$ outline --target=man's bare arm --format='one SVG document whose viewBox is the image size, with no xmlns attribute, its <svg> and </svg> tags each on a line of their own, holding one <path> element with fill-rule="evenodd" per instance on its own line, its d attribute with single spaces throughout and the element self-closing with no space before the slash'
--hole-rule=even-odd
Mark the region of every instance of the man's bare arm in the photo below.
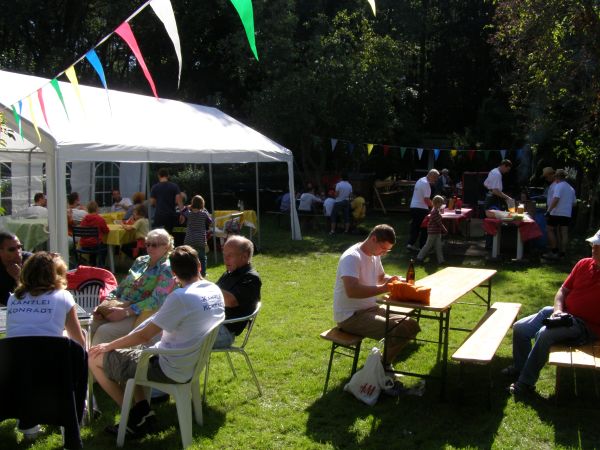
<svg viewBox="0 0 600 450">
<path fill-rule="evenodd" d="M 354 277 L 344 276 L 342 279 L 346 293 L 350 298 L 366 298 L 371 297 L 385 293 L 389 291 L 387 283 L 398 277 L 390 277 L 384 276 L 382 280 L 380 277 L 380 284 L 373 286 L 368 286 L 360 283 L 358 279 Z"/>
</svg>

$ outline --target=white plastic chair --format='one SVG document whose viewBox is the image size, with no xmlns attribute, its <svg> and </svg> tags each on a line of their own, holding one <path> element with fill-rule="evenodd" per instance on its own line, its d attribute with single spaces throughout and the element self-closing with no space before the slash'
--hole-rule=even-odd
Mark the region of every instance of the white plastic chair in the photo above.
<svg viewBox="0 0 600 450">
<path fill-rule="evenodd" d="M 248 321 L 242 343 L 240 346 L 231 345 L 230 347 L 222 348 L 213 348 L 211 354 L 221 352 L 225 353 L 227 357 L 229 365 L 235 377 L 237 377 L 237 375 L 230 356 L 230 353 L 239 353 L 243 355 L 246 361 L 248 367 L 260 396 L 262 396 L 262 391 L 259 382 L 252 365 L 249 357 L 245 350 L 245 347 L 247 343 L 254 325 L 257 316 L 262 306 L 262 302 L 258 302 L 256 307 L 253 313 L 247 316 L 225 320 L 222 324 L 227 324 L 239 322 Z M 209 357 L 206 366 L 203 395 L 203 401 L 206 402 L 206 389 L 208 380 L 210 361 L 210 355 Z"/>
<path fill-rule="evenodd" d="M 117 438 L 117 446 L 122 447 L 124 443 L 129 413 L 133 399 L 134 389 L 136 385 L 144 386 L 148 388 L 155 388 L 171 395 L 175 400 L 183 448 L 189 447 L 192 442 L 192 402 L 194 411 L 195 420 L 198 425 L 203 425 L 202 404 L 200 393 L 200 375 L 208 360 L 222 321 L 219 321 L 210 329 L 196 345 L 183 349 L 166 349 L 148 348 L 143 351 L 137 366 L 135 377 L 128 380 L 125 389 Z M 191 380 L 187 383 L 174 383 L 174 384 L 154 382 L 147 379 L 148 364 L 150 359 L 153 355 L 187 355 L 198 350 L 198 359 Z"/>
<path fill-rule="evenodd" d="M 102 285 L 98 284 L 88 284 L 80 290 L 69 290 L 73 296 L 76 303 L 83 308 L 87 312 L 91 314 L 96 306 L 99 304 L 99 300 L 100 292 Z"/>
</svg>

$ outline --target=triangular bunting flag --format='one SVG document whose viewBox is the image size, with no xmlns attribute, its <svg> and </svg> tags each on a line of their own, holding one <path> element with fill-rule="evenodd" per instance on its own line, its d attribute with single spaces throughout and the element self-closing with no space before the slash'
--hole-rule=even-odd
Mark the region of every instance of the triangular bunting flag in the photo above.
<svg viewBox="0 0 600 450">
<path fill-rule="evenodd" d="M 154 82 L 150 73 L 147 67 L 131 28 L 127 22 L 123 22 L 115 31 L 128 45 L 134 54 L 150 86 L 155 97 L 158 98 Z"/>
<path fill-rule="evenodd" d="M 109 93 L 103 68 L 101 63 L 94 49 L 88 51 L 85 56 L 88 61 L 92 66 L 100 79 L 102 84 L 105 89 L 107 96 L 109 107 L 112 113 L 110 101 Z"/>
<path fill-rule="evenodd" d="M 454 158 L 457 156 L 458 152 L 458 150 L 454 149 L 453 148 L 450 152 L 451 157 Z"/>
<path fill-rule="evenodd" d="M 376 7 L 375 0 L 367 0 L 371 7 L 373 12 L 374 16 L 376 16 Z"/>
<path fill-rule="evenodd" d="M 367 154 L 370 155 L 372 151 L 374 144 L 367 144 Z"/>
<path fill-rule="evenodd" d="M 440 150 L 436 148 L 434 148 L 434 160 L 437 161 L 437 158 L 438 160 L 440 154 Z"/>
<path fill-rule="evenodd" d="M 20 121 L 19 124 L 19 133 L 22 140 L 24 140 L 22 126 L 22 121 Z M 19 109 L 19 116 L 22 117 L 22 100 L 20 100 L 18 101 Z"/>
<path fill-rule="evenodd" d="M 474 157 L 476 152 L 475 150 L 469 150 L 468 152 L 468 156 L 470 160 L 473 160 Z"/>
<path fill-rule="evenodd" d="M 518 160 L 522 160 L 523 158 L 524 152 L 523 148 L 521 148 L 517 150 L 516 156 Z"/>
<path fill-rule="evenodd" d="M 38 142 L 40 142 L 40 144 L 42 139 L 38 127 L 33 108 L 33 104 L 31 99 L 31 95 L 27 97 L 27 98 L 29 109 L 30 114 L 34 128 L 38 137 Z"/>
<path fill-rule="evenodd" d="M 501 150 L 500 151 L 500 152 L 502 159 L 505 159 L 507 150 L 503 149 Z"/>
<path fill-rule="evenodd" d="M 251 0 L 231 0 L 231 2 L 235 8 L 239 15 L 245 30 L 250 47 L 257 61 L 259 59 L 257 53 L 255 41 L 254 24 L 253 13 L 253 9 Z"/>
<path fill-rule="evenodd" d="M 406 147 L 400 147 L 400 152 L 401 158 L 404 158 L 405 153 L 407 149 Z"/>
<path fill-rule="evenodd" d="M 70 120 L 63 97 L 60 87 L 56 78 L 55 78 L 51 80 L 50 84 L 51 84 L 60 100 L 66 115 L 69 120 Z"/>
<path fill-rule="evenodd" d="M 424 149 L 422 148 L 417 148 L 417 152 L 419 160 L 421 159 L 423 152 Z"/>
<path fill-rule="evenodd" d="M 390 148 L 389 145 L 385 144 L 384 146 L 383 144 L 383 153 L 385 157 L 387 157 L 389 153 Z"/>
<path fill-rule="evenodd" d="M 337 144 L 338 140 L 339 139 L 331 138 L 331 151 L 333 152 Z"/>
<path fill-rule="evenodd" d="M 37 91 L 38 100 L 40 105 L 45 122 L 49 129 L 50 129 L 46 113 L 45 106 L 43 98 L 42 89 L 44 88 L 39 88 Z"/>
<path fill-rule="evenodd" d="M 353 143 L 348 143 L 348 153 L 351 154 L 352 154 L 355 146 Z"/>
<path fill-rule="evenodd" d="M 152 0 L 150 5 L 163 24 L 168 34 L 171 39 L 179 62 L 178 83 L 179 88 L 182 68 L 182 61 L 180 40 L 173 10 L 170 0 Z"/>
<path fill-rule="evenodd" d="M 76 95 L 79 101 L 82 108 L 83 110 L 84 108 L 83 101 L 81 95 L 75 70 L 74 66 L 70 66 L 65 72 L 65 74 L 71 83 L 74 89 Z"/>
<path fill-rule="evenodd" d="M 12 105 L 12 110 L 15 121 L 17 125 L 17 127 L 22 138 L 22 133 L 21 118 L 19 114 L 18 114 L 14 105 Z"/>
<path fill-rule="evenodd" d="M 483 151 L 484 155 L 484 159 L 487 161 L 489 159 L 489 155 L 490 151 L 489 150 L 485 150 Z"/>
</svg>

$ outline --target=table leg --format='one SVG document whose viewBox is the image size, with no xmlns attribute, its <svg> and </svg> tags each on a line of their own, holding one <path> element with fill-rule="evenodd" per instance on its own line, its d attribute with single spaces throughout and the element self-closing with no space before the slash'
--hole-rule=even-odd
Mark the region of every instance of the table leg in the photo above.
<svg viewBox="0 0 600 450">
<path fill-rule="evenodd" d="M 448 341 L 449 332 L 450 308 L 446 312 L 442 312 L 442 318 L 444 329 L 443 355 L 442 360 L 441 388 L 440 393 L 441 400 L 445 400 L 447 373 L 448 349 L 449 342 Z"/>
<path fill-rule="evenodd" d="M 387 360 L 388 340 L 389 321 L 390 305 L 388 304 L 387 303 L 386 307 L 385 328 L 384 339 L 383 358 L 383 362 L 385 366 Z"/>
<path fill-rule="evenodd" d="M 496 258 L 498 257 L 499 249 L 501 234 L 501 226 L 499 226 L 496 235 L 495 234 L 493 238 L 492 253 L 492 258 Z"/>
<path fill-rule="evenodd" d="M 518 227 L 517 228 L 517 251 L 516 258 L 517 260 L 521 260 L 523 257 L 523 244 Z"/>
<path fill-rule="evenodd" d="M 113 274 L 115 273 L 114 256 L 114 246 L 112 245 L 108 245 L 108 262 L 110 270 Z"/>
</svg>

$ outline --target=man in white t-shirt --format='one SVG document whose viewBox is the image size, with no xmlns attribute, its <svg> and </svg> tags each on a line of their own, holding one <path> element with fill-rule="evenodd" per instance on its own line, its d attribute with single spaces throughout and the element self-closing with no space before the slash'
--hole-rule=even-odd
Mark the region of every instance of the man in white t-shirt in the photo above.
<svg viewBox="0 0 600 450">
<path fill-rule="evenodd" d="M 492 169 L 489 173 L 483 184 L 488 190 L 485 200 L 485 210 L 491 209 L 493 206 L 503 209 L 503 203 L 506 202 L 507 204 L 513 201 L 512 198 L 503 192 L 503 184 L 502 177 L 511 170 L 512 163 L 509 159 L 504 159 L 497 168 Z"/>
<path fill-rule="evenodd" d="M 115 189 L 112 192 L 113 204 L 110 211 L 117 212 L 122 211 L 126 212 L 133 203 L 131 199 L 126 197 L 122 197 L 119 190 Z"/>
<path fill-rule="evenodd" d="M 341 213 L 344 224 L 344 232 L 348 234 L 350 226 L 350 197 L 352 193 L 352 185 L 348 182 L 348 178 L 347 174 L 342 174 L 341 179 L 336 185 L 335 190 L 335 202 L 331 217 L 331 224 L 330 235 L 335 234 L 337 223 L 337 218 Z"/>
<path fill-rule="evenodd" d="M 48 217 L 47 201 L 45 196 L 42 192 L 37 192 L 34 196 L 33 200 L 34 204 L 19 211 L 13 216 L 21 219 L 46 218 Z"/>
<path fill-rule="evenodd" d="M 395 233 L 392 227 L 381 223 L 373 228 L 365 241 L 355 244 L 345 251 L 340 258 L 337 270 L 334 292 L 334 319 L 339 328 L 350 333 L 375 339 L 384 339 L 386 328 L 385 307 L 376 304 L 377 296 L 389 292 L 388 284 L 399 277 L 387 275 L 384 270 L 381 261 L 381 257 L 390 251 L 395 243 Z M 404 315 L 391 313 L 390 318 L 391 339 L 386 343 L 386 365 L 391 364 L 407 342 L 415 336 L 420 329 L 418 323 Z"/>
<path fill-rule="evenodd" d="M 424 246 L 427 239 L 427 232 L 426 228 L 422 228 L 421 225 L 424 219 L 429 213 L 432 206 L 431 198 L 431 185 L 436 183 L 440 175 L 436 169 L 431 169 L 426 176 L 419 179 L 415 184 L 411 201 L 410 206 L 411 221 L 407 249 L 414 251 L 418 251 Z M 420 247 L 415 246 L 418 236 Z"/>
<path fill-rule="evenodd" d="M 547 259 L 557 259 L 565 256 L 568 240 L 568 229 L 571 221 L 572 209 L 576 201 L 576 195 L 574 189 L 566 180 L 567 174 L 562 168 L 555 171 L 555 181 L 550 187 L 547 201 L 546 225 L 549 247 L 549 251 L 542 256 Z"/>
<path fill-rule="evenodd" d="M 162 332 L 161 340 L 152 347 L 177 349 L 190 347 L 199 343 L 207 331 L 216 323 L 221 322 L 224 318 L 224 299 L 221 290 L 214 284 L 199 277 L 200 265 L 197 253 L 191 246 L 176 247 L 169 257 L 171 268 L 182 287 L 169 294 L 160 310 L 127 335 L 108 343 L 99 344 L 89 349 L 89 366 L 96 380 L 118 405 L 122 405 L 123 391 L 121 384 L 134 377 L 137 366 L 142 350 L 139 345 L 147 343 Z M 147 376 L 150 381 L 170 383 L 184 383 L 189 381 L 193 374 L 194 366 L 198 358 L 199 345 L 197 351 L 184 356 L 161 355 L 152 357 L 149 363 Z M 127 434 L 132 437 L 140 437 L 150 430 L 152 424 L 155 420 L 154 414 L 145 398 L 142 388 L 137 386 L 134 395 L 136 402 L 130 413 L 127 428 Z M 115 435 L 119 425 L 106 427 L 106 431 Z"/>
</svg>

